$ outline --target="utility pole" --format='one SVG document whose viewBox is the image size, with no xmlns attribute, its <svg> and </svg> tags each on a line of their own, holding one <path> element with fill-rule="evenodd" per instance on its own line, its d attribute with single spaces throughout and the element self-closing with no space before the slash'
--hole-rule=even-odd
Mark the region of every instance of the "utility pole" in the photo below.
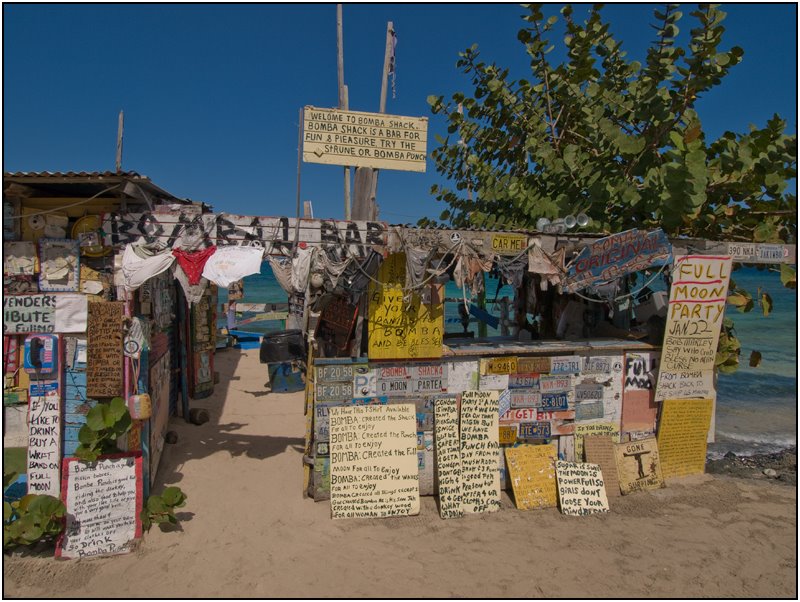
<svg viewBox="0 0 800 602">
<path fill-rule="evenodd" d="M 342 18 L 342 5 L 337 3 L 337 61 L 339 101 L 339 108 L 343 110 L 348 110 L 349 103 L 347 87 L 344 83 L 343 33 Z M 345 220 L 350 220 L 350 167 L 344 166 L 344 216 Z"/>
<path fill-rule="evenodd" d="M 123 141 L 124 121 L 124 114 L 123 110 L 120 110 L 118 120 L 117 146 L 116 147 L 116 159 L 115 168 L 117 173 L 121 172 L 122 164 Z"/>
</svg>

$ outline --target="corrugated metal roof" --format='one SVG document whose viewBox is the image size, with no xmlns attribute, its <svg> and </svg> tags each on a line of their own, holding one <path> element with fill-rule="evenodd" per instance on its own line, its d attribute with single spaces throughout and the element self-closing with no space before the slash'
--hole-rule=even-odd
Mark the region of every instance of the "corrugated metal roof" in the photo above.
<svg viewBox="0 0 800 602">
<path fill-rule="evenodd" d="M 79 172 L 70 171 L 66 172 L 53 172 L 49 171 L 31 172 L 20 171 L 18 172 L 4 172 L 4 177 L 21 178 L 101 178 L 119 177 L 147 178 L 133 171 L 126 171 L 116 172 L 112 171 L 96 172 L 87 172 L 83 171 Z"/>
</svg>

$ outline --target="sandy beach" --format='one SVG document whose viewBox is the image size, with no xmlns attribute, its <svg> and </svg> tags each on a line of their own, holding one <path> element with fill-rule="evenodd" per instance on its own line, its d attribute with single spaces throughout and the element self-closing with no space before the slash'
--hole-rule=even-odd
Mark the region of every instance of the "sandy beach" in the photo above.
<svg viewBox="0 0 800 602">
<path fill-rule="evenodd" d="M 169 427 L 178 434 L 178 442 L 165 448 L 154 491 L 178 484 L 189 497 L 179 530 L 163 532 L 154 526 L 132 554 L 110 558 L 58 561 L 49 556 L 16 554 L 4 557 L 4 597 L 41 597 L 182 598 L 205 597 L 621 597 L 644 598 L 681 597 L 797 597 L 796 488 L 772 479 L 744 479 L 721 475 L 705 475 L 669 482 L 665 489 L 610 499 L 611 513 L 588 517 L 564 517 L 555 509 L 521 512 L 504 491 L 501 512 L 440 520 L 434 497 L 422 497 L 420 516 L 377 520 L 331 520 L 329 503 L 302 498 L 303 394 L 274 394 L 265 392 L 266 367 L 258 362 L 258 350 L 226 350 L 217 354 L 215 368 L 222 378 L 212 397 L 191 403 L 209 410 L 211 420 L 199 427 L 173 417 Z"/>
</svg>

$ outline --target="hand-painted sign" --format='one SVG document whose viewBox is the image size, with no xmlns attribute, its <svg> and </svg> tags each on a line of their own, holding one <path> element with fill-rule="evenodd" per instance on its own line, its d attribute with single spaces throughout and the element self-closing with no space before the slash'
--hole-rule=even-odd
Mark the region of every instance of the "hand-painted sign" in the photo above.
<svg viewBox="0 0 800 602">
<path fill-rule="evenodd" d="M 558 451 L 556 445 L 523 445 L 505 450 L 509 476 L 514 494 L 515 504 L 518 509 L 525 510 L 540 508 L 555 507 L 557 503 L 557 494 L 554 462 L 557 458 Z"/>
<path fill-rule="evenodd" d="M 537 412 L 535 408 L 523 408 L 515 409 L 513 408 L 500 416 L 500 422 L 510 422 L 533 421 L 537 420 Z"/>
<path fill-rule="evenodd" d="M 665 478 L 682 476 L 704 472 L 707 446 L 707 435 L 711 422 L 713 407 L 713 399 L 666 399 L 663 403 L 657 441 L 660 453 L 662 470 Z"/>
<path fill-rule="evenodd" d="M 413 515 L 419 513 L 419 494 L 417 442 L 413 404 L 334 407 L 330 409 L 331 512 L 334 518 L 381 517 Z"/>
<path fill-rule="evenodd" d="M 303 121 L 303 162 L 422 172 L 426 170 L 426 156 L 428 119 L 424 117 L 410 117 L 320 108 L 305 106 Z"/>
<path fill-rule="evenodd" d="M 377 279 L 382 285 L 370 283 L 369 294 L 369 310 L 368 335 L 369 357 L 373 359 L 421 359 L 441 357 L 443 349 L 442 344 L 444 329 L 444 313 L 443 304 L 426 304 L 421 302 L 420 294 L 412 294 L 410 300 L 406 300 L 403 290 L 406 272 L 405 253 L 392 254 L 384 261 L 379 270 Z"/>
<path fill-rule="evenodd" d="M 435 426 L 436 462 L 439 485 L 440 516 L 444 519 L 449 518 L 459 517 L 463 514 L 461 501 L 462 495 L 461 483 L 462 479 L 461 448 L 459 429 L 459 413 L 457 400 L 455 396 L 441 396 L 437 401 L 434 407 L 435 417 Z"/>
<path fill-rule="evenodd" d="M 111 397 L 123 394 L 123 302 L 93 302 L 88 305 L 87 346 L 87 395 L 91 397 Z"/>
<path fill-rule="evenodd" d="M 161 243 L 170 248 L 197 248 L 208 247 L 215 243 L 217 236 L 217 215 L 211 214 L 201 215 L 199 206 L 182 206 L 178 209 L 165 210 L 161 208 L 157 212 L 139 213 L 104 213 L 102 219 L 103 243 L 108 246 L 130 243 L 142 238 L 147 243 Z"/>
<path fill-rule="evenodd" d="M 573 293 L 581 290 L 597 282 L 616 279 L 626 274 L 642 270 L 655 265 L 662 265 L 670 261 L 672 256 L 672 248 L 664 232 L 660 229 L 649 232 L 640 232 L 637 228 L 603 238 L 586 246 L 567 268 L 567 277 L 564 287 L 566 291 Z"/>
<path fill-rule="evenodd" d="M 74 458 L 65 458 L 63 468 L 62 499 L 66 507 L 66 524 L 63 534 L 57 542 L 56 557 L 78 558 L 127 553 L 136 539 L 141 537 L 142 527 L 140 516 L 143 504 L 142 495 L 143 480 L 141 455 L 131 453 L 103 457 L 93 462 L 81 462 Z"/>
<path fill-rule="evenodd" d="M 462 395 L 460 424 L 462 476 L 462 509 L 464 514 L 499 511 L 500 503 L 500 476 L 498 470 L 499 458 L 498 391 L 464 391 Z"/>
<path fill-rule="evenodd" d="M 59 496 L 61 448 L 61 402 L 57 382 L 44 382 L 31 385 L 28 416 L 27 483 L 29 493 Z"/>
<path fill-rule="evenodd" d="M 627 494 L 639 491 L 664 487 L 664 483 L 659 460 L 659 452 L 655 437 L 639 441 L 615 444 L 615 454 L 621 492 Z"/>
<path fill-rule="evenodd" d="M 601 512 L 608 512 L 609 508 L 602 471 L 598 465 L 563 461 L 556 461 L 555 465 L 558 488 L 560 507 L 562 514 L 579 516 Z"/>
<path fill-rule="evenodd" d="M 55 333 L 56 294 L 36 294 L 32 295 L 3 295 L 3 330 L 4 334 L 47 333 Z"/>
<path fill-rule="evenodd" d="M 731 268 L 731 258 L 694 255 L 676 256 L 670 295 L 660 369 L 656 390 L 656 401 L 672 398 L 711 397 L 714 393 L 712 384 L 717 346 L 723 319 Z"/>
</svg>

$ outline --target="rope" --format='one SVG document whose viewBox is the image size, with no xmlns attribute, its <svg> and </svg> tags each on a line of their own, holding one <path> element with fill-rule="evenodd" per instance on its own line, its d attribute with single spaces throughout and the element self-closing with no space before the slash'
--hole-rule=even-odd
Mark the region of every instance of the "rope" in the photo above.
<svg viewBox="0 0 800 602">
<path fill-rule="evenodd" d="M 48 210 L 43 210 L 38 212 L 11 216 L 10 219 L 20 219 L 57 212 L 69 208 L 83 204 L 91 201 L 105 193 L 121 187 L 121 184 L 116 184 L 97 193 L 91 197 L 71 204 Z"/>
</svg>

